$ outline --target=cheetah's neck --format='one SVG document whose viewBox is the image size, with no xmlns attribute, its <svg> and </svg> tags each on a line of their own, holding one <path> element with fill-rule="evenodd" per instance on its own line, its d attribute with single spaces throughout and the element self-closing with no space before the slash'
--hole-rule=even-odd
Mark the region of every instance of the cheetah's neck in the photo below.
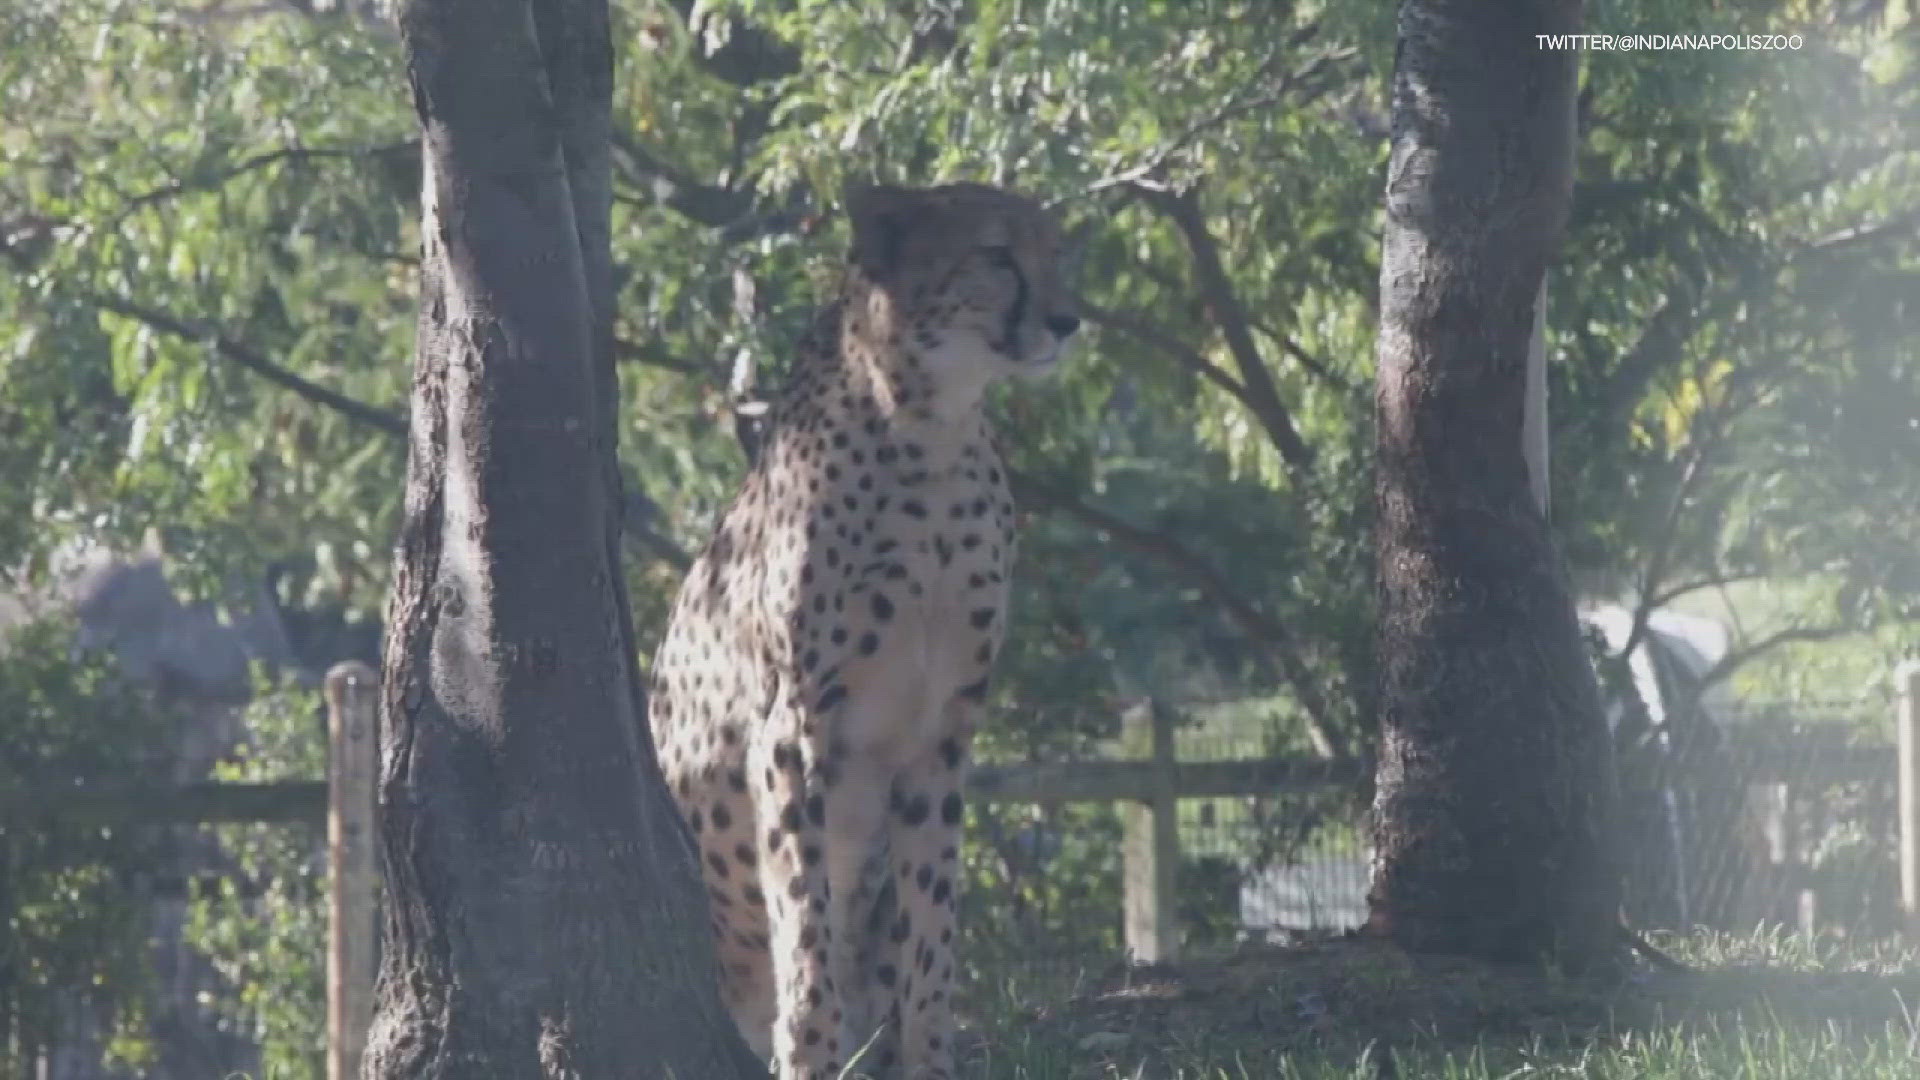
<svg viewBox="0 0 1920 1080">
<path fill-rule="evenodd" d="M 979 380 L 938 378 L 887 324 L 884 306 L 855 288 L 822 311 L 808 335 L 787 394 L 788 410 L 819 411 L 834 415 L 874 417 L 896 432 L 916 432 L 930 444 L 973 441 L 987 433 L 982 403 L 988 375 L 983 365 Z"/>
</svg>

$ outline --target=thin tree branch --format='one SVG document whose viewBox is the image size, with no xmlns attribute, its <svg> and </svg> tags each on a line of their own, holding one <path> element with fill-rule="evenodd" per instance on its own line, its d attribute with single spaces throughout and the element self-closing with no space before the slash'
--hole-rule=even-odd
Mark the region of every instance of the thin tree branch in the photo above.
<svg viewBox="0 0 1920 1080">
<path fill-rule="evenodd" d="M 1600 394 L 1601 406 L 1589 413 L 1587 419 L 1575 421 L 1605 432 L 1612 432 L 1644 394 L 1646 386 L 1659 371 L 1670 365 L 1697 330 L 1705 314 L 1694 301 L 1693 281 L 1681 281 L 1660 303 L 1649 317 L 1639 336 L 1607 377 L 1605 386 Z"/>
<path fill-rule="evenodd" d="M 1723 588 L 1730 584 L 1765 579 L 1768 575 L 1755 571 L 1734 574 L 1715 573 L 1705 578 L 1677 585 L 1655 595 L 1652 606 L 1656 609 L 1666 606 L 1681 598 L 1706 589 Z"/>
<path fill-rule="evenodd" d="M 1292 34 L 1283 46 L 1269 51 L 1251 75 L 1206 111 L 1154 148 L 1139 163 L 1091 183 L 1076 194 L 1081 198 L 1118 188 L 1127 188 L 1158 177 L 1176 156 L 1205 134 L 1253 112 L 1274 106 L 1300 90 L 1303 103 L 1325 92 L 1326 84 L 1309 85 L 1318 77 L 1359 54 L 1356 49 L 1342 48 L 1322 53 L 1299 68 L 1273 79 L 1280 62 L 1318 34 L 1319 24 L 1310 24 Z"/>
<path fill-rule="evenodd" d="M 1168 355 L 1185 367 L 1220 386 L 1249 407 L 1246 388 L 1238 379 L 1181 341 L 1171 332 L 1142 318 L 1107 309 L 1083 298 L 1076 297 L 1074 303 L 1082 315 L 1094 324 L 1118 331 Z"/>
<path fill-rule="evenodd" d="M 1677 539 L 1680 523 L 1695 485 L 1703 474 L 1704 448 L 1696 447 L 1683 468 L 1681 476 L 1669 501 L 1655 545 L 1642 572 L 1636 592 L 1636 602 L 1627 638 L 1611 659 L 1616 663 L 1624 663 L 1645 637 L 1652 613 L 1657 605 L 1658 587 L 1665 578 Z"/>
<path fill-rule="evenodd" d="M 1175 193 L 1148 187 L 1141 189 L 1147 201 L 1171 220 L 1183 236 L 1192 255 L 1197 283 L 1210 311 L 1219 324 L 1246 391 L 1246 402 L 1297 479 L 1308 479 L 1314 467 L 1314 455 L 1299 434 L 1253 338 L 1247 314 L 1225 270 L 1216 239 L 1207 228 L 1199 204 L 1191 191 Z"/>
<path fill-rule="evenodd" d="M 622 464 L 621 468 L 623 497 L 622 514 L 623 535 L 647 549 L 683 574 L 691 567 L 693 560 L 691 555 L 671 539 L 654 528 L 653 522 L 663 516 L 659 506 L 648 496 L 636 477 Z"/>
<path fill-rule="evenodd" d="M 1602 394 L 1603 407 L 1574 422 L 1605 429 L 1614 426 L 1639 401 L 1649 380 L 1669 365 L 1704 324 L 1772 289 L 1781 273 L 1802 257 L 1829 253 L 1920 228 L 1920 207 L 1911 207 L 1874 224 L 1862 224 L 1792 244 L 1784 256 L 1744 271 L 1729 291 L 1713 302 L 1699 296 L 1701 281 L 1689 278 L 1676 283 L 1676 292 L 1665 299 L 1649 318 L 1646 327 L 1611 375 Z"/>
<path fill-rule="evenodd" d="M 809 231 L 819 212 L 806 206 L 806 190 L 799 186 L 788 191 L 781 205 L 762 209 L 752 190 L 717 185 L 697 179 L 686 170 L 660 160 L 628 136 L 613 136 L 616 168 L 623 182 L 633 189 L 616 191 L 613 199 L 620 205 L 641 207 L 664 206 L 695 223 L 713 229 L 716 241 L 726 247 L 764 236 Z"/>
<path fill-rule="evenodd" d="M 1727 679 L 1741 668 L 1777 648 L 1787 644 L 1825 641 L 1859 632 L 1859 626 L 1843 624 L 1788 627 L 1762 637 L 1748 644 L 1731 650 L 1701 674 L 1694 696 L 1696 701 L 1709 688 Z"/>
<path fill-rule="evenodd" d="M 189 193 L 212 191 L 237 178 L 281 163 L 333 159 L 363 158 L 417 150 L 419 140 L 403 140 L 398 142 L 360 147 L 288 147 L 256 154 L 206 174 L 175 178 L 143 192 L 125 197 L 104 223 L 92 223 L 28 213 L 17 218 L 0 221 L 0 247 L 20 263 L 23 246 L 61 232 L 84 237 L 91 234 L 112 233 L 128 216 Z M 357 252 L 375 258 L 403 258 L 375 253 Z"/>
<path fill-rule="evenodd" d="M 219 355 L 314 404 L 319 405 L 392 438 L 404 438 L 408 422 L 398 414 L 362 402 L 299 377 L 248 346 L 189 321 L 117 296 L 94 294 L 87 298 L 100 308 L 137 321 L 168 335 L 211 344 Z M 622 509 L 626 535 L 681 572 L 689 568 L 693 558 L 673 540 L 654 529 L 651 523 L 660 516 L 658 507 L 631 478 L 625 486 L 626 500 Z"/>
<path fill-rule="evenodd" d="M 622 178 L 647 194 L 644 199 L 624 195 L 621 201 L 632 203 L 657 202 L 700 224 L 719 229 L 735 225 L 750 214 L 754 206 L 753 193 L 699 181 L 684 170 L 660 160 L 629 135 L 616 134 L 612 140 Z"/>
<path fill-rule="evenodd" d="M 274 363 L 253 349 L 218 332 L 119 296 L 96 293 L 88 297 L 97 307 L 140 322 L 169 335 L 210 344 L 220 355 L 259 376 L 308 400 L 395 437 L 405 436 L 406 420 L 398 414 L 364 403 L 312 382 Z"/>
<path fill-rule="evenodd" d="M 687 31 L 697 42 L 708 35 L 705 20 L 724 19 L 728 21 L 722 32 L 723 44 L 710 52 L 698 47 L 692 50 L 693 61 L 707 74 L 738 87 L 749 87 L 797 74 L 801 68 L 801 51 L 795 46 L 777 38 L 760 26 L 710 7 L 703 11 L 697 0 L 669 0 L 669 5 L 687 25 Z"/>
<path fill-rule="evenodd" d="M 1706 477 L 1711 460 L 1725 446 L 1730 435 L 1732 419 L 1759 399 L 1756 395 L 1743 404 L 1733 394 L 1744 386 L 1750 389 L 1769 371 L 1765 365 L 1750 364 L 1730 374 L 1721 394 L 1695 413 L 1688 423 L 1687 439 L 1691 452 L 1672 497 L 1660 533 L 1640 581 L 1633 622 L 1626 644 L 1612 658 L 1621 663 L 1644 637 L 1652 611 L 1677 596 L 1700 586 L 1661 590 L 1660 585 L 1672 568 L 1681 521 L 1695 492 Z M 1724 584 L 1728 579 L 1718 575 L 1708 584 Z M 1781 350 L 1782 364 L 1788 355 L 1798 355 L 1789 350 Z"/>
<path fill-rule="evenodd" d="M 1920 149 L 1920 140 L 1898 139 L 1891 143 L 1855 149 L 1837 160 L 1827 159 L 1822 154 L 1817 173 L 1797 183 L 1777 190 L 1775 208 L 1787 205 L 1836 185 L 1845 180 L 1851 181 L 1898 158 Z M 1898 128 L 1890 129 L 1898 134 Z"/>
<path fill-rule="evenodd" d="M 615 355 L 620 358 L 689 376 L 700 376 L 707 373 L 693 361 L 675 355 L 652 340 L 636 341 L 625 338 L 616 338 L 613 344 Z"/>
<path fill-rule="evenodd" d="M 1646 327 L 1606 382 L 1601 407 L 1582 423 L 1609 428 L 1623 421 L 1656 373 L 1672 365 L 1680 352 L 1710 317 L 1732 304 L 1745 300 L 1775 276 L 1771 267 L 1761 267 L 1744 274 L 1731 295 L 1712 305 L 1696 299 L 1691 278 L 1681 282 L 1685 289 L 1667 297 L 1649 318 Z M 1626 643 L 1609 659 L 1621 664 L 1644 639 L 1652 612 L 1680 593 L 1659 588 L 1672 567 L 1679 526 L 1689 500 L 1706 471 L 1706 459 L 1717 450 L 1726 430 L 1724 409 L 1704 409 L 1690 422 L 1689 441 L 1694 448 L 1668 505 L 1655 546 L 1640 577 L 1632 621 Z"/>
<path fill-rule="evenodd" d="M 1920 205 L 1890 216 L 1876 223 L 1851 226 L 1807 242 L 1803 250 L 1827 254 L 1838 249 L 1868 243 L 1882 238 L 1920 231 Z"/>
<path fill-rule="evenodd" d="M 1358 395 L 1364 391 L 1360 385 L 1334 370 L 1326 361 L 1307 350 L 1298 341 L 1282 331 L 1267 320 L 1250 317 L 1250 324 L 1274 342 L 1312 376 L 1324 384 L 1346 395 Z"/>
<path fill-rule="evenodd" d="M 1331 711 L 1290 629 L 1262 612 L 1245 599 L 1243 591 L 1205 559 L 1166 535 L 1135 526 L 1068 494 L 1037 483 L 1024 475 L 1009 469 L 1009 478 L 1017 500 L 1057 510 L 1107 534 L 1114 541 L 1173 569 L 1202 590 L 1248 637 L 1261 644 L 1290 686 L 1303 711 L 1308 735 L 1319 755 L 1343 764 L 1352 761 L 1352 753 L 1332 734 Z"/>
<path fill-rule="evenodd" d="M 255 154 L 228 166 L 200 176 L 180 177 L 127 199 L 116 218 L 190 192 L 211 190 L 243 175 L 285 162 L 367 157 L 418 148 L 418 139 L 363 147 L 289 147 Z"/>
</svg>

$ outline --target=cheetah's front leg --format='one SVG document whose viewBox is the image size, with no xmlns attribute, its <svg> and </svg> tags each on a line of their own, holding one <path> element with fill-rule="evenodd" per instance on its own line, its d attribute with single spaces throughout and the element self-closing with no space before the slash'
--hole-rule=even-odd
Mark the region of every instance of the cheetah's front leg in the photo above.
<svg viewBox="0 0 1920 1080">
<path fill-rule="evenodd" d="M 749 772 L 761 780 L 761 882 L 767 901 L 777 1017 L 772 1038 L 778 1080 L 836 1080 L 850 1051 L 848 1031 L 832 977 L 832 932 L 828 917 L 831 889 L 825 860 L 827 788 L 813 754 L 802 752 L 803 741 L 778 735 L 798 735 L 797 725 L 769 724 L 769 736 L 755 747 Z"/>
<path fill-rule="evenodd" d="M 874 947 L 885 942 L 886 925 L 873 926 L 877 897 L 884 892 L 889 868 L 886 847 L 887 815 L 886 778 L 863 773 L 860 762 L 843 759 L 825 777 L 825 862 L 828 880 L 827 927 L 831 934 L 828 946 L 831 993 L 851 1040 L 842 1059 L 850 1065 L 852 1077 L 893 1077 L 894 1048 L 887 1018 L 891 996 L 875 983 Z"/>
<path fill-rule="evenodd" d="M 899 907 L 890 937 L 896 946 L 897 971 L 882 971 L 882 982 L 892 981 L 900 1026 L 901 1059 L 906 1080 L 948 1080 L 952 1077 L 954 1024 L 952 1002 L 963 811 L 962 791 L 969 737 L 968 731 L 956 731 L 940 743 L 936 751 L 902 772 L 894 784 L 892 842 Z"/>
</svg>

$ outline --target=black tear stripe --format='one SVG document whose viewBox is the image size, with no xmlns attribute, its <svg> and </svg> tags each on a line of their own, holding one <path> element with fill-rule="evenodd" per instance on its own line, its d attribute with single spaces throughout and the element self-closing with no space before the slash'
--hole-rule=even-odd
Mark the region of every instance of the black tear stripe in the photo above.
<svg viewBox="0 0 1920 1080">
<path fill-rule="evenodd" d="M 1015 298 L 1006 318 L 1004 333 L 1005 348 L 1009 355 L 1015 355 L 1017 351 L 1019 327 L 1023 321 L 1030 298 L 1029 284 L 1026 276 L 1013 256 L 1006 252 L 995 252 L 994 263 L 1011 272 L 1014 277 L 1016 286 Z"/>
<path fill-rule="evenodd" d="M 890 212 L 879 215 L 876 223 L 880 229 L 883 264 L 889 272 L 898 265 L 905 242 L 908 224 L 903 215 L 897 212 Z"/>
</svg>

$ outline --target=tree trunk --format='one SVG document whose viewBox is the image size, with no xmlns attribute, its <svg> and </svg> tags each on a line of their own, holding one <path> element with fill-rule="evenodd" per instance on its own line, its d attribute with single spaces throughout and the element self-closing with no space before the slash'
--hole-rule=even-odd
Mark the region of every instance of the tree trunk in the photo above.
<svg viewBox="0 0 1920 1080">
<path fill-rule="evenodd" d="M 423 128 L 422 289 L 405 511 L 387 620 L 381 773 L 382 853 L 387 888 L 383 966 L 364 1072 L 367 1077 L 763 1077 L 722 1008 L 689 839 L 670 803 L 644 732 L 629 613 L 619 565 L 611 315 L 608 147 L 612 61 L 606 0 L 412 0 L 401 19 L 414 95 Z"/>
<path fill-rule="evenodd" d="M 1542 48 L 1534 35 L 1576 30 L 1579 0 L 1406 0 L 1400 9 L 1383 263 L 1376 409 L 1382 747 L 1376 790 L 1370 928 L 1409 948 L 1508 959 L 1553 956 L 1578 963 L 1609 953 L 1617 939 L 1617 877 L 1606 839 L 1609 761 L 1601 702 L 1577 623 L 1568 577 L 1530 490 L 1522 440 L 1525 362 L 1541 278 L 1561 232 L 1570 196 L 1576 56 Z"/>
</svg>

